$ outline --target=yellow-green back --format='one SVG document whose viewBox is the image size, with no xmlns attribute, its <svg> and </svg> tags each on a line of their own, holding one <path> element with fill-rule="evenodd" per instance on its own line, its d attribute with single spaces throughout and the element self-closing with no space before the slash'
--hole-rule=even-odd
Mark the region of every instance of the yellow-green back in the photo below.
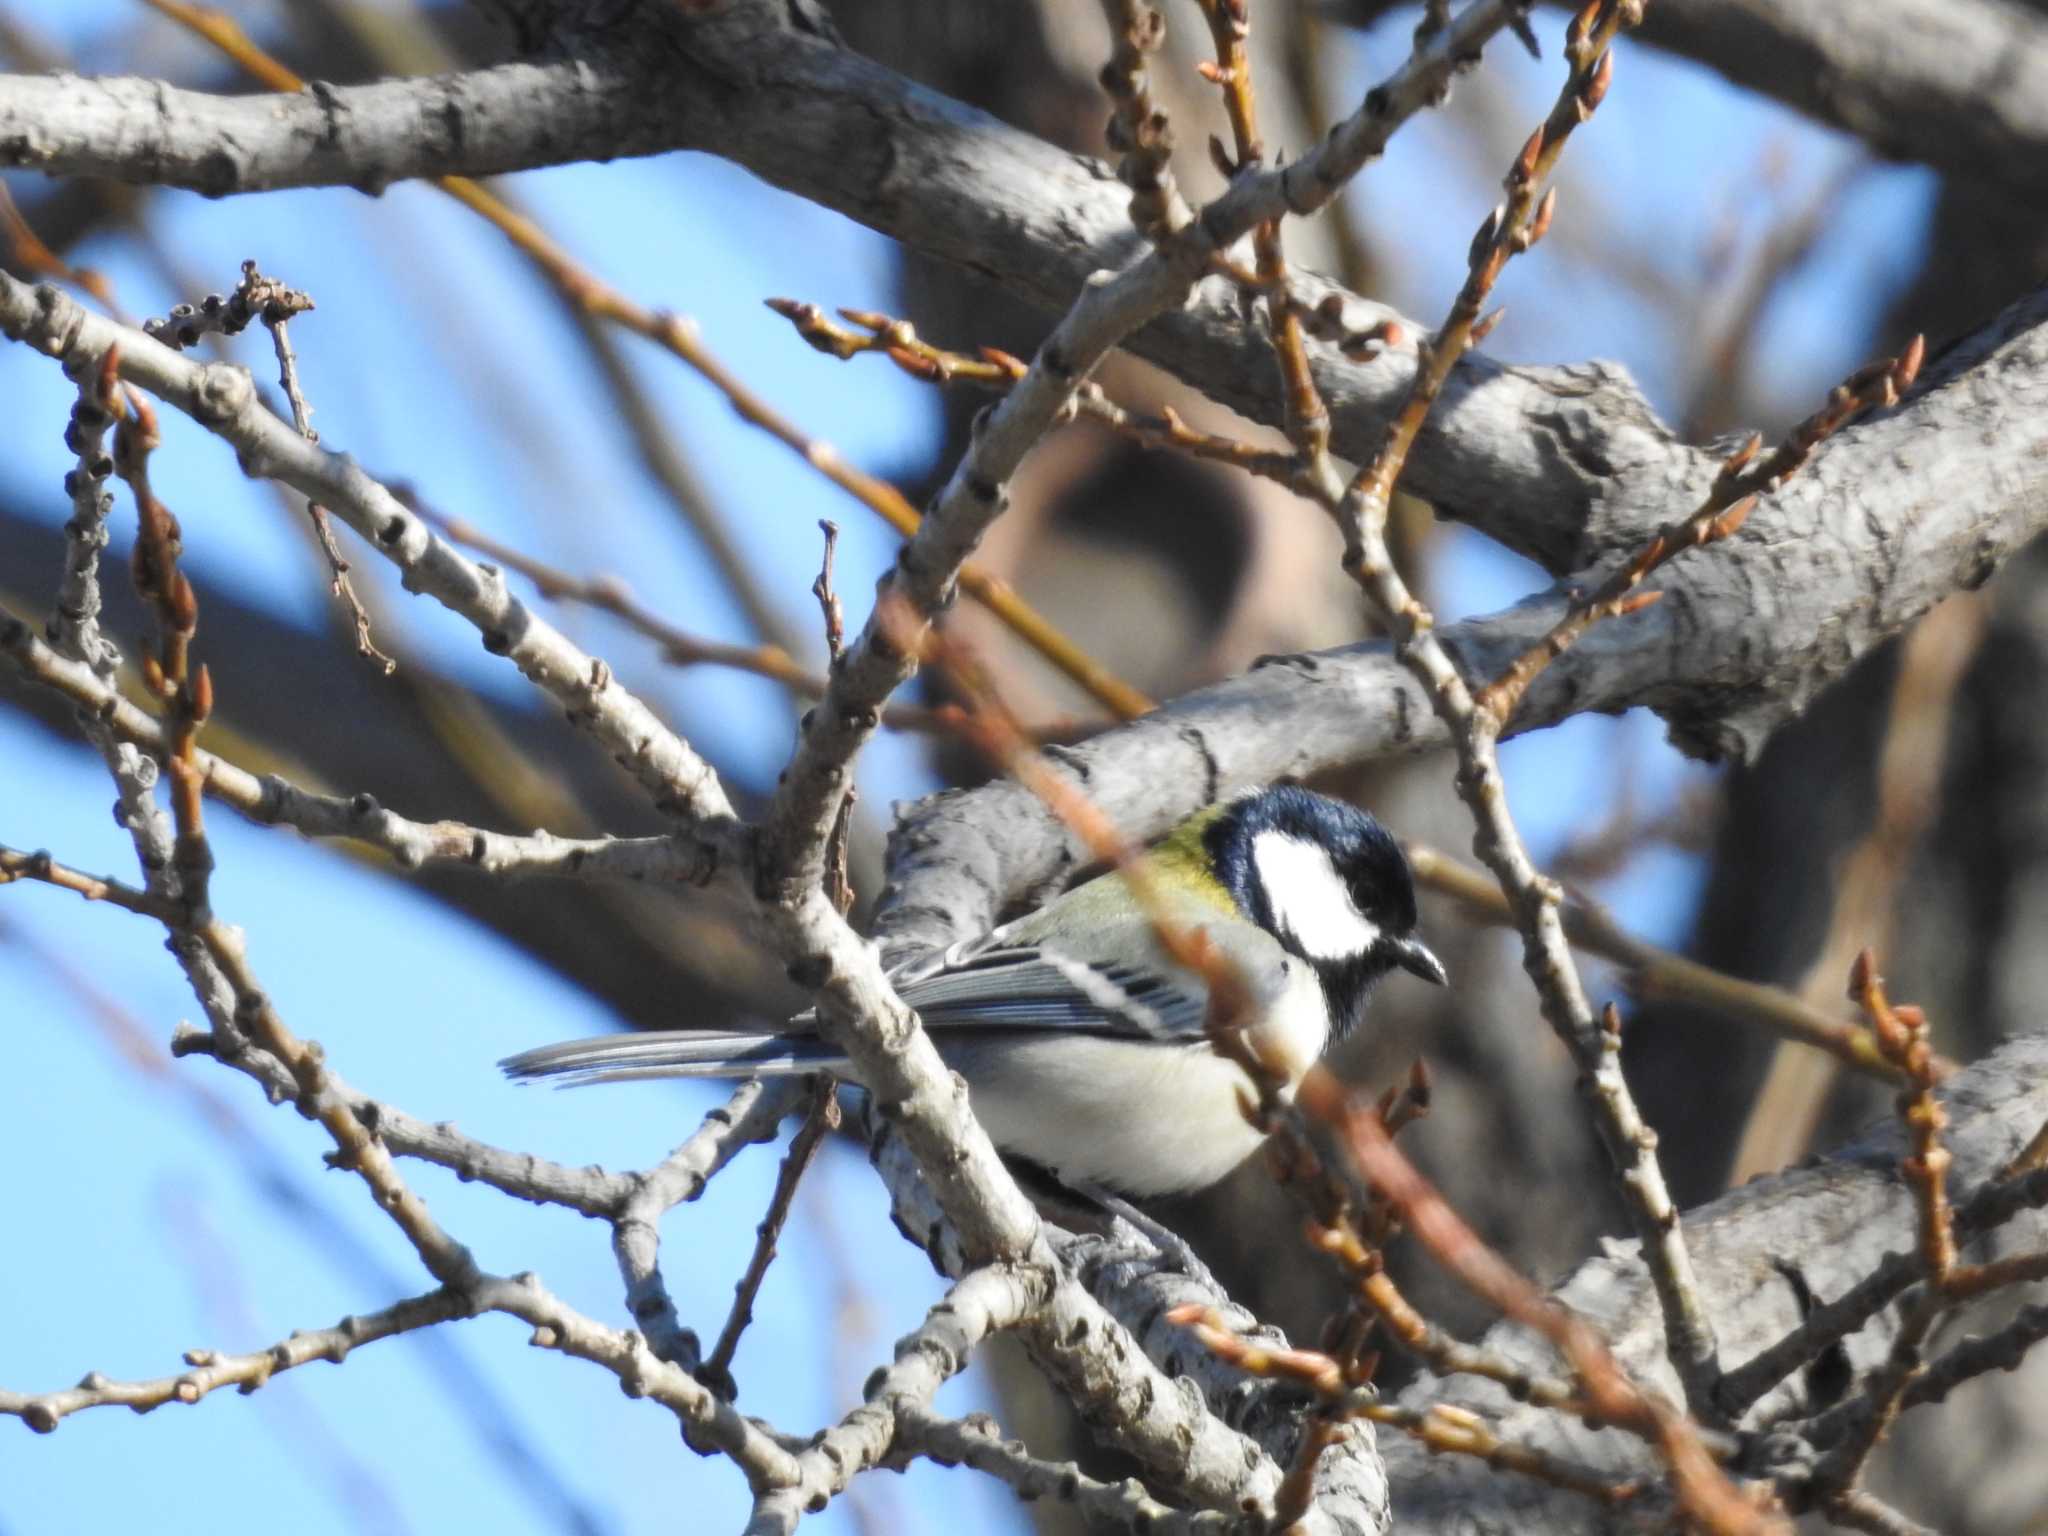
<svg viewBox="0 0 2048 1536">
<path fill-rule="evenodd" d="M 1144 869 L 1171 920 L 1198 923 L 1215 918 L 1238 918 L 1236 903 L 1213 872 L 1203 837 L 1225 807 L 1217 804 L 1185 820 L 1144 856 Z M 1110 871 L 1073 889 L 1015 925 L 1009 937 L 1012 942 L 1032 943 L 1106 924 L 1137 919 L 1142 909 L 1121 871 Z"/>
</svg>

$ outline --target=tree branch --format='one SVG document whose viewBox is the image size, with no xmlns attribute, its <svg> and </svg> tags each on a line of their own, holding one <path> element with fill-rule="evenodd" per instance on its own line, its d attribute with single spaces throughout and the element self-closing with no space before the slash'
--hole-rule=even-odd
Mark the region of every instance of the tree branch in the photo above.
<svg viewBox="0 0 2048 1536">
<path fill-rule="evenodd" d="M 1841 431 L 1791 483 L 1761 501 L 1740 533 L 1669 568 L 1655 607 L 1594 630 L 1536 679 L 1509 728 L 1515 734 L 1577 714 L 1650 706 L 1665 717 L 1679 746 L 1699 755 L 1747 757 L 1854 661 L 1951 592 L 1979 585 L 2048 520 L 2048 298 L 2042 289 L 1925 366 L 1917 390 L 1899 406 Z M 1105 815 L 1134 840 L 1150 838 L 1230 790 L 1440 745 L 1447 739 L 1421 690 L 1380 642 L 1273 660 L 1249 673 L 1177 699 L 1148 716 L 1057 753 Z M 877 930 L 895 951 L 916 950 L 985 931 L 1005 909 L 1043 895 L 1088 856 L 1025 787 L 999 783 L 930 798 L 907 811 L 891 848 L 891 893 Z M 1598 567 L 1494 616 L 1443 627 L 1443 640 L 1469 676 L 1495 676 L 1567 612 L 1574 588 L 1597 584 Z"/>
<path fill-rule="evenodd" d="M 1694 1263 L 1726 1358 L 1741 1361 L 1802 1326 L 1805 1297 L 1836 1297 L 1882 1265 L 1890 1253 L 1916 1250 L 1916 1199 L 1897 1171 L 1905 1140 L 1896 1121 L 1890 1121 L 1817 1163 L 1755 1181 L 1684 1216 Z M 1384 1447 L 1401 1530 L 1488 1533 L 1541 1529 L 1550 1534 L 1604 1529 L 1598 1509 L 1554 1490 L 1475 1475 L 1470 1464 L 1397 1441 Z M 2048 1036 L 2020 1036 L 1945 1084 L 1939 1095 L 1952 1116 L 1950 1179 L 1965 1202 L 1991 1188 L 2048 1116 Z M 1630 1373 L 1670 1391 L 1677 1385 L 1666 1362 L 1660 1314 L 1634 1243 L 1611 1243 L 1553 1294 L 1598 1326 Z M 1591 1431 L 1563 1416 L 1516 1402 L 1492 1383 L 1424 1375 L 1400 1395 L 1406 1407 L 1448 1401 L 1484 1415 L 1500 1434 L 1620 1475 L 1647 1468 L 1638 1445 L 1613 1430 Z M 1854 1391 L 1885 1360 L 1900 1317 L 1896 1307 L 1881 1311 L 1840 1346 L 1850 1383 L 1829 1385 L 1829 1397 Z M 1813 1410 L 1817 1386 L 1796 1372 L 1758 1402 L 1740 1422 L 1747 1431 L 1788 1423 Z M 1489 1331 L 1484 1345 L 1534 1369 L 1554 1370 L 1552 1352 L 1522 1328 L 1504 1324 Z M 2041 1247 L 2048 1217 L 2028 1206 L 1981 1242 L 1998 1252 Z M 1758 1257 L 1772 1254 L 1797 1274 L 1797 1284 Z"/>
<path fill-rule="evenodd" d="M 269 96 L 217 96 L 140 80 L 0 76 L 0 165 L 189 187 L 214 195 L 316 185 L 380 188 L 395 180 L 455 173 L 476 176 L 583 160 L 697 148 L 735 161 L 773 184 L 855 219 L 923 253 L 967 268 L 1044 310 L 1063 313 L 1094 272 L 1123 268 L 1144 246 L 1128 222 L 1128 193 L 1103 164 L 1067 153 L 803 31 L 787 30 L 781 6 L 736 2 L 719 15 L 685 20 L 666 7 L 628 8 L 616 23 L 562 38 L 563 57 L 424 79 Z M 1465 358 L 1444 390 L 1444 412 L 1415 447 L 1407 488 L 1560 574 L 1639 539 L 1700 499 L 1717 460 L 1675 442 L 1622 370 L 1602 363 L 1533 370 Z M 1277 423 L 1283 415 L 1263 337 L 1241 323 L 1234 288 L 1212 280 L 1179 311 L 1152 321 L 1129 346 L 1253 419 Z M 1309 353 L 1317 385 L 1332 414 L 1332 450 L 1355 459 L 1369 457 L 1406 392 L 1414 358 L 1396 349 L 1362 363 L 1320 344 Z M 1292 294 L 1306 310 L 1333 305 L 1352 333 L 1392 320 L 1414 336 L 1415 324 L 1308 273 L 1293 274 Z"/>
</svg>

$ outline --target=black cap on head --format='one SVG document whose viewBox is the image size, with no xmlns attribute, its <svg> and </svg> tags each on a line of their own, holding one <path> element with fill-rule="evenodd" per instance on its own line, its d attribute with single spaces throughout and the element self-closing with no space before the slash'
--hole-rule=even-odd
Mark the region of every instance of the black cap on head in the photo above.
<svg viewBox="0 0 2048 1536">
<path fill-rule="evenodd" d="M 1340 1033 L 1355 1024 L 1373 983 L 1395 967 L 1440 984 L 1446 979 L 1439 961 L 1413 936 L 1417 915 L 1412 871 L 1396 840 L 1373 816 L 1355 807 L 1293 785 L 1254 792 L 1229 805 L 1206 832 L 1209 852 L 1219 878 L 1244 913 L 1317 969 L 1328 997 L 1334 1026 Z"/>
</svg>

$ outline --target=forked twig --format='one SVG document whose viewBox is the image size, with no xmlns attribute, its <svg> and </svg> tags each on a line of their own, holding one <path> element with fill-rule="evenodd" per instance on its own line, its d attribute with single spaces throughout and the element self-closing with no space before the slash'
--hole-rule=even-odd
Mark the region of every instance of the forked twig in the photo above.
<svg viewBox="0 0 2048 1536">
<path fill-rule="evenodd" d="M 781 1166 L 766 1214 L 757 1229 L 757 1240 L 747 1266 L 735 1289 L 734 1301 L 713 1348 L 697 1374 L 730 1401 L 738 1394 L 731 1367 L 741 1336 L 752 1320 L 754 1303 L 777 1250 L 777 1244 L 792 1207 L 797 1188 L 827 1133 L 838 1129 L 841 1119 L 836 1083 L 822 1074 L 812 1084 L 810 1104 Z"/>
</svg>

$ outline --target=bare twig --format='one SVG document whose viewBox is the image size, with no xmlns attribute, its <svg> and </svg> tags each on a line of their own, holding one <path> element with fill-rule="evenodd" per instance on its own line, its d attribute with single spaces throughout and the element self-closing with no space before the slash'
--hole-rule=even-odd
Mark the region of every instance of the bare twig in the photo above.
<svg viewBox="0 0 2048 1536">
<path fill-rule="evenodd" d="M 1616 963 L 1629 990 L 1644 1001 L 1678 1001 L 1832 1055 L 1858 1071 L 1890 1081 L 1901 1081 L 1899 1070 L 1886 1059 L 1869 1030 L 1853 1022 L 1831 1018 L 1790 991 L 1726 974 L 1628 934 L 1607 910 L 1581 892 L 1566 888 L 1562 915 L 1568 940 L 1578 949 Z M 1514 913 L 1496 881 L 1435 848 L 1407 841 L 1403 844 L 1418 882 L 1457 901 L 1469 916 L 1489 923 L 1514 926 Z"/>
<path fill-rule="evenodd" d="M 318 442 L 318 434 L 311 425 L 311 411 L 298 380 L 296 359 L 287 328 L 290 315 L 298 310 L 277 292 L 302 301 L 305 309 L 313 308 L 311 300 L 261 275 L 252 261 L 244 263 L 239 298 L 248 290 L 247 303 L 257 311 L 270 334 L 280 373 L 280 380 L 298 430 L 310 442 Z M 350 616 L 358 654 L 381 667 L 386 676 L 396 671 L 396 662 L 372 641 L 369 614 L 349 580 L 350 565 L 341 552 L 325 508 L 309 500 L 306 509 L 318 542 L 330 568 L 330 594 L 342 601 Z"/>
<path fill-rule="evenodd" d="M 700 1128 L 655 1168 L 630 1177 L 608 1214 L 613 1224 L 612 1248 L 624 1283 L 627 1308 L 658 1357 L 695 1373 L 700 1363 L 699 1340 L 680 1320 L 659 1264 L 659 1224 L 661 1216 L 676 1205 L 697 1199 L 715 1174 L 746 1146 L 772 1139 L 795 1099 L 796 1084 L 753 1079 L 737 1086 L 726 1104 L 709 1112 Z"/>
<path fill-rule="evenodd" d="M 754 1305 L 794 1199 L 800 1179 L 811 1164 L 826 1134 L 839 1128 L 841 1118 L 835 1082 L 822 1075 L 811 1083 L 811 1102 L 780 1169 L 767 1212 L 757 1229 L 757 1240 L 747 1267 L 736 1287 L 734 1300 L 724 1326 L 698 1374 L 730 1399 L 738 1394 L 730 1367 L 742 1333 L 752 1320 Z"/>
<path fill-rule="evenodd" d="M 465 176 L 441 176 L 433 184 L 498 228 L 567 300 L 591 316 L 616 323 L 674 354 L 722 393 L 742 418 L 774 437 L 908 538 L 920 524 L 919 515 L 895 487 L 850 465 L 830 445 L 810 437 L 746 385 L 704 346 L 693 322 L 667 311 L 649 309 L 601 280 L 577 262 L 533 220 L 516 212 L 478 181 Z M 1150 702 L 1110 675 L 1004 584 L 984 574 L 968 588 L 1025 641 L 1115 715 L 1127 718 L 1150 709 Z M 227 15 L 176 0 L 147 0 L 155 9 L 187 26 L 273 90 L 297 93 L 307 82 L 257 47 Z"/>
<path fill-rule="evenodd" d="M 1868 1536 L 1937 1536 L 1936 1532 L 1912 1520 L 1864 1489 L 1853 1489 L 1838 1497 L 1827 1510 L 1828 1520 L 1837 1525 L 1863 1532 Z"/>
<path fill-rule="evenodd" d="M 880 354 L 911 378 L 943 386 L 962 383 L 1001 391 L 1010 388 L 1029 371 L 1029 364 L 998 348 L 983 345 L 974 356 L 950 351 L 923 340 L 909 322 L 876 311 L 842 308 L 838 314 L 864 331 L 849 330 L 834 323 L 817 304 L 770 297 L 767 306 L 790 321 L 801 337 L 819 351 L 843 360 L 864 354 Z M 1073 401 L 1077 418 L 1099 424 L 1143 447 L 1178 451 L 1292 486 L 1299 474 L 1296 456 L 1270 447 L 1192 428 L 1168 405 L 1155 417 L 1136 412 L 1112 399 L 1100 384 L 1088 380 L 1078 388 Z"/>
<path fill-rule="evenodd" d="M 866 1400 L 796 1457 L 795 1476 L 786 1484 L 758 1495 L 746 1536 L 793 1531 L 801 1513 L 840 1492 L 857 1472 L 880 1461 L 892 1449 L 901 1405 L 927 1405 L 938 1388 L 964 1366 L 972 1350 L 989 1335 L 1015 1326 L 1046 1299 L 1052 1281 L 1049 1272 L 1034 1265 L 977 1268 L 958 1281 L 918 1327 L 895 1344 L 893 1363 L 875 1375 L 864 1394 Z"/>
<path fill-rule="evenodd" d="M 184 909 L 175 901 L 110 878 L 92 876 L 57 862 L 45 851 L 25 852 L 0 845 L 0 885 L 26 880 L 40 882 L 71 891 L 90 901 L 104 901 L 135 913 L 172 924 L 182 917 Z"/>
<path fill-rule="evenodd" d="M 168 1403 L 195 1404 L 215 1390 L 231 1385 L 244 1395 L 262 1388 L 277 1373 L 319 1360 L 340 1364 L 355 1347 L 469 1315 L 474 1311 L 470 1296 L 442 1287 L 371 1314 L 346 1317 L 330 1328 L 293 1332 L 287 1339 L 255 1353 L 235 1355 L 195 1348 L 183 1356 L 189 1369 L 177 1375 L 142 1381 L 115 1381 L 94 1370 L 73 1388 L 32 1396 L 0 1390 L 0 1413 L 21 1417 L 33 1431 L 48 1433 L 69 1415 L 92 1407 L 121 1406 L 141 1414 Z"/>
<path fill-rule="evenodd" d="M 849 846 L 853 810 L 858 797 L 858 787 L 849 781 L 827 844 L 823 881 L 826 894 L 843 918 L 852 910 L 856 899 L 849 870 Z M 842 609 L 833 585 L 833 567 L 839 529 L 830 520 L 819 520 L 824 542 L 819 573 L 811 589 L 820 606 L 828 657 L 835 666 L 844 654 L 844 626 Z"/>
<path fill-rule="evenodd" d="M 636 595 L 628 583 L 614 574 L 579 576 L 545 562 L 494 537 L 467 520 L 441 512 L 413 495 L 405 496 L 408 506 L 453 541 L 533 581 L 542 595 L 553 600 L 577 602 L 613 615 L 660 646 L 663 660 L 677 666 L 713 665 L 748 672 L 780 683 L 802 698 L 822 698 L 827 679 L 808 669 L 782 646 L 771 643 L 747 646 L 705 639 L 676 628 Z M 882 725 L 895 730 L 933 732 L 944 729 L 934 712 L 911 705 L 891 704 L 884 709 Z"/>
<path fill-rule="evenodd" d="M 1481 1416 L 1448 1403 L 1412 1408 L 1378 1401 L 1375 1387 L 1356 1384 L 1339 1360 L 1318 1350 L 1271 1350 L 1237 1333 L 1221 1315 L 1198 1305 L 1177 1307 L 1169 1319 L 1188 1327 L 1216 1355 L 1252 1375 L 1290 1380 L 1314 1393 L 1337 1420 L 1362 1419 L 1396 1428 L 1436 1454 L 1465 1454 L 1500 1468 L 1613 1505 L 1624 1504 L 1644 1491 L 1642 1482 L 1618 1479 L 1536 1448 L 1504 1441 Z"/>
<path fill-rule="evenodd" d="M 1171 168 L 1174 140 L 1169 118 L 1152 97 L 1147 59 L 1161 48 L 1165 34 L 1165 16 L 1147 0 L 1103 0 L 1113 39 L 1112 56 L 1099 77 L 1115 108 L 1106 131 L 1110 147 L 1119 153 L 1118 176 L 1131 190 L 1130 216 L 1139 232 L 1156 243 L 1177 235 L 1194 217 L 1180 193 Z"/>
<path fill-rule="evenodd" d="M 1174 1509 L 1151 1497 L 1135 1477 L 1111 1484 L 1092 1478 L 1072 1463 L 1050 1461 L 1033 1456 L 1021 1442 L 1003 1439 L 995 1421 L 977 1413 L 961 1420 L 948 1419 L 917 1403 L 905 1402 L 898 1407 L 894 1456 L 920 1455 L 941 1465 L 964 1464 L 1002 1480 L 1026 1501 L 1050 1497 L 1075 1506 L 1092 1522 L 1113 1530 L 1140 1530 L 1164 1536 L 1227 1536 L 1241 1529 L 1241 1516 L 1235 1511 Z"/>
<path fill-rule="evenodd" d="M 1495 750 L 1502 717 L 1481 704 L 1434 633 L 1434 620 L 1395 567 L 1385 538 L 1389 506 L 1407 455 L 1455 363 L 1494 323 L 1480 312 L 1505 263 L 1540 240 L 1552 217 L 1556 198 L 1543 187 L 1569 134 L 1595 111 L 1613 79 L 1611 41 L 1640 16 L 1640 0 L 1592 0 L 1567 28 L 1566 53 L 1570 71 L 1547 121 L 1532 134 L 1507 176 L 1508 199 L 1482 224 L 1472 243 L 1467 280 L 1443 325 L 1423 350 L 1407 396 L 1379 451 L 1335 499 L 1319 494 L 1345 539 L 1344 565 L 1391 626 L 1395 653 L 1417 679 L 1454 740 L 1459 762 L 1459 789 L 1476 821 L 1475 847 L 1509 898 L 1546 1018 L 1586 1076 L 1597 1131 L 1611 1159 L 1663 1311 L 1670 1354 L 1694 1413 L 1712 1415 L 1712 1387 L 1719 1370 L 1713 1330 L 1702 1304 L 1676 1211 L 1654 1154 L 1654 1141 L 1622 1076 L 1611 1033 L 1595 1024 L 1559 916 L 1561 891 L 1536 871 L 1510 815 Z"/>
<path fill-rule="evenodd" d="M 417 822 L 392 811 L 368 794 L 334 795 L 316 793 L 275 774 L 257 775 L 197 746 L 192 751 L 204 792 L 261 825 L 290 827 L 310 837 L 349 839 L 379 849 L 407 870 L 440 865 L 465 865 L 484 873 L 513 878 L 544 876 L 642 882 L 701 883 L 713 873 L 700 846 L 683 838 L 566 838 L 541 831 L 528 835 L 504 834 L 457 821 Z M 0 649 L 20 675 L 74 700 L 89 719 L 160 763 L 172 749 L 160 724 L 81 664 L 57 654 L 25 624 L 0 613 Z"/>
<path fill-rule="evenodd" d="M 1400 1209 L 1404 1223 L 1442 1265 L 1487 1302 L 1549 1340 L 1569 1363 L 1592 1409 L 1602 1421 L 1630 1429 L 1654 1443 L 1671 1469 L 1682 1508 L 1705 1528 L 1720 1533 L 1774 1531 L 1780 1526 L 1738 1493 L 1716 1465 L 1693 1422 L 1634 1384 L 1590 1325 L 1545 1298 L 1479 1239 L 1397 1148 L 1376 1115 L 1345 1103 L 1342 1090 L 1327 1073 L 1317 1072 L 1303 1086 L 1303 1104 L 1341 1130 L 1345 1146 L 1372 1184 Z"/>
</svg>

